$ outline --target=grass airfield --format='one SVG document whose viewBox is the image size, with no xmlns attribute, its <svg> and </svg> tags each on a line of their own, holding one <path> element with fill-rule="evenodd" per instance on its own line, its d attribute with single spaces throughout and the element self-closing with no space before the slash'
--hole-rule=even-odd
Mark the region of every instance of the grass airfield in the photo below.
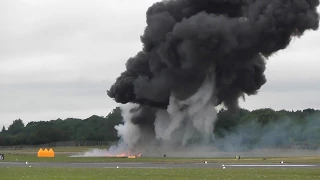
<svg viewBox="0 0 320 180">
<path fill-rule="evenodd" d="M 25 168 L 0 168 L 1 179 L 8 180 L 14 180 L 18 179 L 29 180 L 58 179 L 76 180 L 80 179 L 105 180 L 145 180 L 192 180 L 196 179 L 201 180 L 218 179 L 222 180 L 229 179 L 245 180 L 260 179 L 268 179 L 272 180 L 277 179 L 285 180 L 320 179 L 320 173 L 319 169 L 204 169 L 206 168 L 198 169 L 140 169 L 130 169 L 126 168 L 110 169 L 96 168 L 98 169 L 62 168 Z"/>
<path fill-rule="evenodd" d="M 307 164 L 314 163 L 320 163 L 320 157 L 282 157 L 284 158 L 278 157 L 270 157 L 265 160 L 262 158 L 256 158 L 258 157 L 253 158 L 247 157 L 249 158 L 242 158 L 239 160 L 232 158 L 169 158 L 171 157 L 163 158 L 143 157 L 132 159 L 127 158 L 105 157 L 70 157 L 66 155 L 57 155 L 53 158 L 39 158 L 34 155 L 9 155 L 5 154 L 5 162 L 56 162 L 79 163 L 98 163 L 121 162 L 139 162 L 162 163 L 203 163 L 205 160 L 209 163 L 278 163 L 282 161 L 286 163 L 303 163 Z"/>
<path fill-rule="evenodd" d="M 313 167 L 307 168 L 283 168 L 275 167 L 257 168 L 253 167 L 241 168 L 229 168 L 223 169 L 220 165 L 215 168 L 127 168 L 117 167 L 111 168 L 77 168 L 37 167 L 29 166 L 29 164 L 42 162 L 51 163 L 140 163 L 178 164 L 197 163 L 204 163 L 206 160 L 208 164 L 212 163 L 221 164 L 278 164 L 282 161 L 287 164 L 320 164 L 320 156 L 288 157 L 262 157 L 241 157 L 241 159 L 229 158 L 181 158 L 161 157 L 157 158 L 151 157 L 143 157 L 132 159 L 126 158 L 104 157 L 70 157 L 71 154 L 75 154 L 90 150 L 85 148 L 53 148 L 57 155 L 53 158 L 38 158 L 36 155 L 37 149 L 29 150 L 0 151 L 0 153 L 5 154 L 5 160 L 0 163 L 24 163 L 29 162 L 23 167 L 0 167 L 0 179 L 28 179 L 32 180 L 48 178 L 49 179 L 121 179 L 151 179 L 155 180 L 160 179 L 233 179 L 241 180 L 250 179 L 320 179 L 320 168 Z"/>
</svg>

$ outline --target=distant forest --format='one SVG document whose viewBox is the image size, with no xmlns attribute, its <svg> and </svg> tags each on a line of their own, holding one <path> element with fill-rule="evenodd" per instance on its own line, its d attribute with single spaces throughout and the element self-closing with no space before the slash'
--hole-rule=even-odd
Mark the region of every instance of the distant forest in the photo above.
<svg viewBox="0 0 320 180">
<path fill-rule="evenodd" d="M 296 146 L 315 149 L 320 147 L 320 110 L 309 109 L 294 111 L 289 111 L 285 110 L 277 111 L 268 108 L 250 111 L 245 109 L 241 109 L 236 113 L 231 114 L 227 111 L 223 110 L 219 111 L 217 120 L 215 125 L 214 132 L 216 139 L 221 142 L 236 143 L 250 147 L 256 146 L 291 147 Z M 17 145 L 34 145 L 62 141 L 115 141 L 120 140 L 114 127 L 122 123 L 121 109 L 118 107 L 104 117 L 94 115 L 86 119 L 81 119 L 69 118 L 64 120 L 60 119 L 48 121 L 29 122 L 26 126 L 21 119 L 14 120 L 12 124 L 7 128 L 3 127 L 0 133 L 0 146 Z"/>
</svg>

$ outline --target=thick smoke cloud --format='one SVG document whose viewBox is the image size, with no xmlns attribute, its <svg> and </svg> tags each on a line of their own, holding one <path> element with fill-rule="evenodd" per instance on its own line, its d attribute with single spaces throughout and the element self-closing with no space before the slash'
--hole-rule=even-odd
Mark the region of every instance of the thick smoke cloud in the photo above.
<svg viewBox="0 0 320 180">
<path fill-rule="evenodd" d="M 222 103 L 230 110 L 238 109 L 238 98 L 247 95 L 254 95 L 266 82 L 265 71 L 266 59 L 276 52 L 287 47 L 293 37 L 301 37 L 306 30 L 317 30 L 319 25 L 319 17 L 316 9 L 319 4 L 319 0 L 176 0 L 157 2 L 147 10 L 147 26 L 141 38 L 143 45 L 143 50 L 126 62 L 126 71 L 121 74 L 108 92 L 109 96 L 117 102 L 122 104 L 131 103 L 139 104 L 130 122 L 140 128 L 142 138 L 144 133 L 155 135 L 155 123 L 160 110 L 168 110 L 170 102 L 173 97 L 178 101 L 185 101 L 194 96 L 205 83 L 208 78 L 213 78 L 211 85 L 214 89 L 210 91 L 211 95 L 207 100 L 213 107 Z M 193 115 L 189 114 L 188 119 L 194 119 Z M 169 118 L 173 114 L 169 112 Z"/>
</svg>

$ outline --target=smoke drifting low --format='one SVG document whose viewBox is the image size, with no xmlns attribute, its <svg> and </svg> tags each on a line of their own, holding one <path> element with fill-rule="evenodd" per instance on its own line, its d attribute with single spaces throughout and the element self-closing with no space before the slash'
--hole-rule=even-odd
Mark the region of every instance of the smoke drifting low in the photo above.
<svg viewBox="0 0 320 180">
<path fill-rule="evenodd" d="M 147 10 L 147 26 L 141 38 L 143 49 L 127 61 L 126 68 L 107 93 L 118 103 L 134 105 L 124 112 L 125 125 L 117 127 L 119 134 L 130 148 L 148 146 L 152 143 L 165 146 L 185 146 L 192 141 L 207 144 L 214 140 L 213 132 L 216 115 L 215 106 L 222 104 L 232 111 L 238 109 L 238 98 L 247 95 L 254 95 L 267 82 L 264 74 L 266 61 L 272 54 L 288 46 L 292 38 L 302 36 L 306 30 L 317 30 L 319 25 L 319 16 L 316 8 L 320 5 L 318 0 L 172 0 L 155 3 Z"/>
</svg>

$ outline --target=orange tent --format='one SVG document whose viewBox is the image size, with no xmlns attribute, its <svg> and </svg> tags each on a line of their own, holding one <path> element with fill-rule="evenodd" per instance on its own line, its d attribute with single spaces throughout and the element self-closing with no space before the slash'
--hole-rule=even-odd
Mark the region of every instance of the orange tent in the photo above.
<svg viewBox="0 0 320 180">
<path fill-rule="evenodd" d="M 44 149 L 40 148 L 37 154 L 38 157 L 42 157 L 43 155 L 43 150 Z"/>
<path fill-rule="evenodd" d="M 54 157 L 55 156 L 54 152 L 50 147 L 50 149 L 49 151 L 46 147 L 44 151 L 42 148 L 40 148 L 37 155 L 39 157 Z"/>
<path fill-rule="evenodd" d="M 48 157 L 54 157 L 55 155 L 54 151 L 50 148 L 48 152 Z"/>
</svg>

